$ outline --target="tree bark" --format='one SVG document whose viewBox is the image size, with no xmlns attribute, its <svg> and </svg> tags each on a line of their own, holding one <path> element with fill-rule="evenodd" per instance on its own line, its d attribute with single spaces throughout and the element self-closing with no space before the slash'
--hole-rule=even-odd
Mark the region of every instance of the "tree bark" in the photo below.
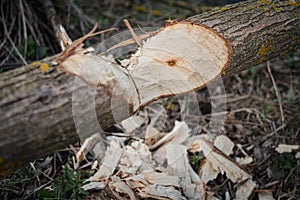
<svg viewBox="0 0 300 200">
<path fill-rule="evenodd" d="M 124 119 L 143 106 L 158 98 L 171 95 L 177 92 L 159 91 L 154 84 L 148 87 L 145 80 L 140 75 L 147 73 L 134 65 L 132 71 L 120 68 L 114 63 L 109 70 L 116 75 L 123 74 L 122 82 L 117 86 L 137 89 L 137 93 L 133 91 L 133 95 L 121 93 L 114 96 L 114 103 L 112 103 L 112 83 L 108 80 L 104 83 L 94 85 L 92 78 L 89 74 L 78 75 L 74 68 L 66 70 L 66 66 L 74 66 L 80 57 L 75 53 L 60 63 L 62 69 L 68 73 L 57 70 L 49 74 L 41 74 L 38 68 L 30 65 L 11 71 L 0 73 L 0 159 L 0 176 L 8 175 L 15 169 L 31 161 L 79 140 L 76 131 L 84 132 L 88 135 L 99 131 L 95 121 L 89 119 L 92 113 L 79 103 L 88 102 L 94 90 L 98 90 L 95 102 L 97 109 L 95 114 L 99 121 L 101 128 L 105 129 L 114 124 L 117 115 L 118 120 Z M 206 79 L 197 85 L 182 89 L 178 93 L 186 92 L 192 89 L 203 87 L 209 82 L 221 74 L 226 76 L 254 66 L 267 60 L 284 54 L 299 47 L 300 43 L 299 37 L 300 33 L 300 4 L 296 1 L 284 1 L 279 4 L 268 1 L 248 1 L 215 9 L 199 15 L 188 18 L 185 22 L 176 22 L 162 28 L 151 40 L 159 39 L 165 31 L 170 31 L 180 25 L 189 26 L 197 25 L 196 29 L 203 33 L 213 35 L 224 42 L 220 51 L 224 50 L 223 54 L 229 53 L 224 58 L 224 63 L 212 78 Z M 80 111 L 75 118 L 77 130 L 75 126 L 72 110 L 72 96 L 76 91 L 81 95 L 76 103 Z M 90 85 L 91 90 L 87 91 L 86 87 L 80 84 L 74 87 L 74 77 L 70 73 L 77 75 Z M 90 123 L 78 127 L 81 118 Z M 166 63 L 170 66 L 176 65 L 175 61 L 169 59 Z M 125 73 L 129 73 L 136 82 L 132 82 Z M 218 52 L 210 52 L 218 59 Z M 185 41 L 175 41 L 180 44 Z M 143 55 L 137 59 L 143 60 Z M 94 64 L 96 68 L 98 60 Z M 123 82 L 126 86 L 121 86 Z M 139 89 L 142 94 L 138 94 Z"/>
</svg>

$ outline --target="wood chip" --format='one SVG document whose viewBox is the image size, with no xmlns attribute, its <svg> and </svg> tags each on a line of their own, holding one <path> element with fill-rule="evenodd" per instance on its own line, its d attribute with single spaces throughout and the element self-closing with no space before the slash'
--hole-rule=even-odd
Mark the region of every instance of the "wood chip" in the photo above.
<svg viewBox="0 0 300 200">
<path fill-rule="evenodd" d="M 279 144 L 277 148 L 275 150 L 279 153 L 281 154 L 287 152 L 292 152 L 292 150 L 296 150 L 299 149 L 300 145 L 291 145 L 283 144 Z"/>
<path fill-rule="evenodd" d="M 237 188 L 237 192 L 236 193 L 237 199 L 246 199 L 249 197 L 256 185 L 256 183 L 251 180 L 252 176 L 242 168 L 238 164 L 223 153 L 213 147 L 212 143 L 204 139 L 198 141 L 200 148 L 207 160 L 206 162 L 210 162 L 210 164 L 206 164 L 205 168 L 200 168 L 200 174 L 203 181 L 206 182 L 210 179 L 215 175 L 214 170 L 222 174 L 226 174 L 229 179 L 235 183 L 239 184 Z M 208 172 L 212 174 L 208 176 L 204 174 Z M 210 167 L 213 169 L 206 169 Z"/>
<path fill-rule="evenodd" d="M 121 124 L 124 129 L 127 134 L 128 132 L 128 134 L 132 132 L 138 128 L 145 122 L 145 118 L 141 116 L 137 115 L 134 115 L 122 121 Z"/>
<path fill-rule="evenodd" d="M 190 130 L 187 125 L 186 122 L 182 121 L 183 122 L 175 121 L 175 125 L 171 132 L 166 135 L 157 142 L 152 146 L 149 147 L 150 150 L 153 150 L 164 144 L 164 145 L 169 144 L 180 144 L 184 142 L 189 136 Z"/>
<path fill-rule="evenodd" d="M 179 181 L 180 181 L 178 176 L 173 175 L 173 176 L 168 175 L 164 173 L 152 172 L 154 173 L 145 173 L 143 174 L 145 181 L 146 179 L 149 183 L 154 184 L 165 186 L 169 186 L 180 187 Z"/>
<path fill-rule="evenodd" d="M 142 189 L 144 190 L 140 192 L 141 196 L 145 198 L 166 199 L 179 200 L 185 200 L 188 198 L 186 198 L 182 195 L 180 191 L 176 190 L 173 186 L 169 187 L 158 185 L 149 185 Z"/>
<path fill-rule="evenodd" d="M 105 156 L 99 170 L 96 172 L 97 173 L 88 179 L 91 181 L 100 181 L 103 179 L 110 177 L 113 173 L 115 169 L 117 166 L 122 154 L 122 150 L 120 145 L 118 141 L 116 140 L 112 140 L 110 143 L 110 148 L 109 146 L 106 152 L 105 151 Z"/>
<path fill-rule="evenodd" d="M 261 200 L 274 200 L 273 196 L 272 191 L 259 191 L 258 194 L 258 199 Z"/>
<path fill-rule="evenodd" d="M 76 155 L 76 161 L 77 159 L 76 167 L 79 167 L 80 163 L 84 160 L 87 153 L 92 150 L 99 141 L 103 139 L 99 133 L 95 133 L 97 134 L 94 134 L 85 140 L 80 149 Z M 105 152 L 97 152 L 97 154 L 102 154 Z"/>
<path fill-rule="evenodd" d="M 105 182 L 90 182 L 90 183 L 83 185 L 81 188 L 85 190 L 85 191 L 95 189 L 93 190 L 97 190 L 104 189 L 107 185 L 107 183 Z"/>
<path fill-rule="evenodd" d="M 234 144 L 228 137 L 224 135 L 220 135 L 215 138 L 214 145 L 216 147 L 226 155 L 228 156 L 233 153 Z"/>
<path fill-rule="evenodd" d="M 189 163 L 189 161 L 187 157 L 187 147 L 183 145 L 175 144 L 168 144 L 166 147 L 166 155 L 168 164 L 167 169 L 168 174 L 176 175 L 177 176 L 181 179 L 181 183 L 180 184 L 184 194 L 188 199 L 198 199 L 205 196 L 205 188 L 200 179 L 192 169 Z"/>
<path fill-rule="evenodd" d="M 122 198 L 123 200 L 124 194 L 127 194 L 129 196 L 130 200 L 136 200 L 136 199 L 135 195 L 133 191 L 125 182 L 121 181 L 116 181 L 118 182 L 110 182 L 109 185 L 110 188 L 113 192 L 115 195 L 115 192 L 118 192 L 123 194 L 119 196 L 123 197 Z"/>
</svg>

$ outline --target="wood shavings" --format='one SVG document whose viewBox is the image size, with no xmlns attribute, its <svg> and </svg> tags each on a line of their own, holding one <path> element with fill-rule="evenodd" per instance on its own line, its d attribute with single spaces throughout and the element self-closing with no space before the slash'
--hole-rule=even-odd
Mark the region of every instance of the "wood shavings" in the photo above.
<svg viewBox="0 0 300 200">
<path fill-rule="evenodd" d="M 141 193 L 141 196 L 145 198 L 165 199 L 183 200 L 185 200 L 188 198 L 186 198 L 182 195 L 180 191 L 176 190 L 174 187 L 170 186 L 169 187 L 157 185 L 148 185 L 150 186 L 147 186 L 142 190 L 145 191 Z"/>
<path fill-rule="evenodd" d="M 164 136 L 164 134 L 159 131 L 159 130 L 154 127 L 150 125 L 148 126 L 147 126 L 145 134 L 145 144 L 150 145 L 148 146 L 153 146 L 158 140 Z"/>
<path fill-rule="evenodd" d="M 275 150 L 279 153 L 281 154 L 287 152 L 292 152 L 292 150 L 296 150 L 299 149 L 300 145 L 291 145 L 283 144 L 279 144 L 277 148 Z"/>
<path fill-rule="evenodd" d="M 136 200 L 136 199 L 135 195 L 133 191 L 127 184 L 122 181 L 119 180 L 119 181 L 114 182 L 114 179 L 112 183 L 111 181 L 109 184 L 109 186 L 111 190 L 115 195 L 115 196 L 119 196 L 115 194 L 117 193 L 115 192 L 124 193 L 121 196 L 123 200 L 124 194 L 127 194 L 129 196 L 130 200 Z"/>
<path fill-rule="evenodd" d="M 143 174 L 145 181 L 146 179 L 149 183 L 154 184 L 166 186 L 169 186 L 180 187 L 179 181 L 179 177 L 177 176 L 171 176 L 164 173 L 152 172 L 154 173 L 145 173 Z"/>
<path fill-rule="evenodd" d="M 249 164 L 253 162 L 253 158 L 252 157 L 248 157 L 242 158 L 236 157 L 236 162 L 240 165 L 245 165 Z"/>
<path fill-rule="evenodd" d="M 256 186 L 256 183 L 254 182 L 249 178 L 246 182 L 242 182 L 242 183 L 238 185 L 236 193 L 236 198 L 234 199 L 248 199 L 251 194 L 253 190 Z"/>
<path fill-rule="evenodd" d="M 142 172 L 146 171 L 145 172 L 153 171 L 152 165 L 151 163 L 152 161 L 153 163 L 151 154 L 147 146 L 144 144 L 140 142 L 136 141 L 131 144 L 131 146 L 126 146 L 125 149 L 124 154 L 121 159 L 119 165 L 119 167 L 123 174 L 123 176 L 125 176 L 137 173 L 139 169 Z"/>
<path fill-rule="evenodd" d="M 219 135 L 221 136 L 217 136 L 214 142 L 214 146 L 218 148 L 220 150 L 226 155 L 228 156 L 233 153 L 233 150 L 234 144 L 228 137 L 224 135 Z"/>
<path fill-rule="evenodd" d="M 183 120 L 183 122 L 175 121 L 175 125 L 171 132 L 167 134 L 158 141 L 153 145 L 149 147 L 150 150 L 154 150 L 157 149 L 154 154 L 153 156 L 156 161 L 161 164 L 162 164 L 165 162 L 166 158 L 166 149 L 165 149 L 167 144 L 179 144 L 183 143 L 187 140 L 190 135 L 190 130 L 187 125 Z"/>
<path fill-rule="evenodd" d="M 129 146 L 130 147 L 126 147 L 126 149 L 124 153 L 124 155 L 121 159 L 119 165 L 121 171 L 127 176 L 127 174 L 135 174 L 139 168 L 142 164 L 142 162 L 143 162 L 138 153 L 135 149 Z"/>
<path fill-rule="evenodd" d="M 204 182 L 208 182 L 210 179 L 215 177 L 215 171 L 222 174 L 226 173 L 226 175 L 229 179 L 235 183 L 239 184 L 237 188 L 237 192 L 236 193 L 237 199 L 246 199 L 249 197 L 256 185 L 252 180 L 252 176 L 239 166 L 236 162 L 232 160 L 223 153 L 213 147 L 212 143 L 203 139 L 198 142 L 200 148 L 207 160 L 204 162 L 210 162 L 210 164 L 206 164 L 205 168 L 200 168 L 200 177 Z M 210 173 L 209 177 L 204 174 L 208 172 Z M 208 169 L 210 167 L 213 169 Z"/>
<path fill-rule="evenodd" d="M 259 191 L 258 194 L 258 199 L 261 200 L 274 200 L 273 196 L 272 191 Z"/>
<path fill-rule="evenodd" d="M 132 116 L 122 121 L 121 124 L 124 129 L 126 133 L 130 133 L 134 131 L 134 130 L 138 128 L 145 122 L 145 118 L 141 116 L 135 115 Z"/>
<path fill-rule="evenodd" d="M 117 140 L 113 140 L 112 142 L 111 140 L 110 146 L 105 153 L 105 156 L 103 161 L 101 165 L 99 170 L 97 171 L 95 175 L 89 178 L 90 181 L 98 181 L 102 180 L 111 176 L 117 166 L 122 154 L 122 150 L 120 145 Z"/>
<path fill-rule="evenodd" d="M 203 180 L 206 183 L 208 183 L 208 181 L 213 180 L 216 178 L 219 173 L 219 171 L 214 169 L 211 162 L 209 161 L 205 158 L 204 159 L 201 163 L 200 177 L 202 181 Z"/>
<path fill-rule="evenodd" d="M 83 185 L 82 188 L 83 189 L 86 191 L 88 190 L 95 189 L 95 190 L 104 189 L 106 187 L 107 183 L 105 182 L 90 182 L 90 183 Z"/>
<path fill-rule="evenodd" d="M 205 196 L 205 189 L 203 183 L 202 185 L 198 176 L 194 176 L 195 172 L 191 169 L 187 156 L 187 147 L 183 145 L 173 144 L 168 144 L 166 147 L 166 155 L 168 164 L 167 169 L 168 174 L 176 174 L 181 180 L 181 187 L 183 190 L 183 192 L 188 199 L 198 199 L 201 197 Z"/>
<path fill-rule="evenodd" d="M 76 155 L 76 161 L 77 159 L 76 168 L 78 168 L 79 164 L 84 160 L 86 155 L 89 152 L 87 151 L 91 151 L 100 140 L 104 140 L 103 139 L 99 133 L 95 133 L 97 134 L 94 134 L 90 137 L 85 140 L 80 149 Z M 97 153 L 101 154 L 104 152 L 99 152 Z"/>
<path fill-rule="evenodd" d="M 182 121 L 184 122 L 175 121 L 175 125 L 172 131 L 166 135 L 157 142 L 152 146 L 149 147 L 150 150 L 153 150 L 164 144 L 164 145 L 173 143 L 174 144 L 179 144 L 184 142 L 189 136 L 190 129 L 188 127 L 186 123 L 186 122 Z"/>
<path fill-rule="evenodd" d="M 205 184 L 214 179 L 221 173 L 226 175 L 236 186 L 237 190 L 235 195 L 236 199 L 244 199 L 249 197 L 256 186 L 256 183 L 252 181 L 252 176 L 247 172 L 236 162 L 228 157 L 231 153 L 234 145 L 228 137 L 224 136 L 218 136 L 214 141 L 210 141 L 208 135 L 190 136 L 190 130 L 185 122 L 176 122 L 173 130 L 160 139 L 153 145 L 149 147 L 141 141 L 135 141 L 130 144 L 122 147 L 117 140 L 112 140 L 109 147 L 106 151 L 103 161 L 95 175 L 88 180 L 94 182 L 99 182 L 99 184 L 91 183 L 86 185 L 83 189 L 93 189 L 102 188 L 108 185 L 117 198 L 123 198 L 136 199 L 137 195 L 144 198 L 167 199 L 214 199 L 213 195 L 209 195 Z M 195 152 L 202 152 L 204 156 L 200 166 L 199 175 L 192 169 L 188 156 L 188 150 Z M 240 162 L 246 163 L 252 161 L 251 157 L 241 158 Z M 152 154 L 150 149 L 157 149 Z M 152 128 L 153 133 L 158 131 Z M 228 192 L 228 198 L 231 198 Z M 160 159 L 164 160 L 162 163 Z"/>
</svg>

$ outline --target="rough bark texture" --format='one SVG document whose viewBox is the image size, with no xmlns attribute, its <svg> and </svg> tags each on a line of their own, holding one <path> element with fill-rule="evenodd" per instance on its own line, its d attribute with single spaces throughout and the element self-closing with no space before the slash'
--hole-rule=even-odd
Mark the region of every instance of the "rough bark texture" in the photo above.
<svg viewBox="0 0 300 200">
<path fill-rule="evenodd" d="M 241 3 L 229 5 L 215 10 L 188 18 L 187 20 L 198 23 L 204 24 L 214 29 L 231 42 L 233 51 L 230 63 L 231 63 L 226 72 L 230 74 L 233 74 L 261 63 L 272 58 L 285 54 L 292 49 L 299 48 L 300 42 L 299 34 L 300 32 L 300 5 L 299 1 L 282 1 L 281 3 L 277 3 L 267 0 L 260 0 L 258 1 L 246 1 Z"/>
<path fill-rule="evenodd" d="M 78 140 L 72 114 L 72 108 L 73 76 L 62 72 L 56 71 L 47 75 L 41 74 L 38 68 L 29 65 L 18 69 L 0 74 L 0 176 L 7 175 L 20 166 L 74 142 Z M 227 39 L 232 44 L 232 56 L 230 60 L 230 64 L 226 70 L 227 74 L 233 74 L 261 63 L 267 60 L 281 55 L 291 50 L 299 47 L 300 43 L 299 37 L 300 33 L 300 4 L 293 1 L 285 1 L 279 4 L 268 1 L 248 1 L 216 9 L 206 13 L 191 17 L 186 20 L 198 23 L 202 23 L 212 28 Z M 96 100 L 97 106 L 97 116 L 102 128 L 106 128 L 113 124 L 114 120 L 111 113 L 111 96 L 107 94 L 105 90 L 100 90 Z M 92 128 L 86 127 L 87 134 L 99 131 Z M 82 118 L 88 117 L 89 112 L 82 109 Z M 125 118 L 127 113 L 120 113 L 118 118 Z M 120 106 L 125 101 L 120 96 Z"/>
<path fill-rule="evenodd" d="M 39 68 L 29 65 L 19 69 L 0 74 L 0 89 L 1 87 L 0 100 L 0 175 L 8 174 L 17 167 L 44 155 L 46 155 L 69 144 L 76 142 L 79 138 L 77 134 L 73 120 L 72 109 L 72 101 L 73 83 L 74 77 L 62 72 L 56 71 L 50 74 L 46 75 L 41 74 Z M 110 100 L 109 96 L 100 93 L 101 98 L 97 98 L 98 102 L 101 106 L 101 113 L 103 117 L 98 118 L 104 128 L 114 123 L 113 118 L 110 114 Z M 100 130 L 89 130 L 87 126 L 87 134 L 99 131 Z M 86 117 L 83 109 L 81 117 Z"/>
</svg>

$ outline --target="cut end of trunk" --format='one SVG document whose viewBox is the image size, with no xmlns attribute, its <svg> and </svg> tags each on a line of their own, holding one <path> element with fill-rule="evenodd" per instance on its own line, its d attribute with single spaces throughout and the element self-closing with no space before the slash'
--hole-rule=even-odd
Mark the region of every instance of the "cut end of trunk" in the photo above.
<svg viewBox="0 0 300 200">
<path fill-rule="evenodd" d="M 221 75 L 229 64 L 231 53 L 231 46 L 228 41 L 212 29 L 200 24 L 194 24 L 187 21 L 183 21 L 167 25 L 159 30 L 156 35 L 146 40 L 136 53 L 126 60 L 127 66 L 139 92 L 142 106 L 158 98 L 186 92 L 203 87 L 209 82 Z"/>
<path fill-rule="evenodd" d="M 231 55 L 231 46 L 228 41 L 212 29 L 201 24 L 197 24 L 186 21 L 170 23 L 156 31 L 154 35 L 143 41 L 141 45 L 134 54 L 127 59 L 122 60 L 120 64 L 115 63 L 113 58 L 108 60 L 100 55 L 85 54 L 80 51 L 75 53 L 61 63 L 61 68 L 68 72 L 78 76 L 94 87 L 98 85 L 112 89 L 119 94 L 123 94 L 127 95 L 128 103 L 133 104 L 133 113 L 141 107 L 159 98 L 183 93 L 206 86 L 206 84 L 221 75 L 228 65 Z M 118 93 L 114 86 L 118 85 Z"/>
</svg>

